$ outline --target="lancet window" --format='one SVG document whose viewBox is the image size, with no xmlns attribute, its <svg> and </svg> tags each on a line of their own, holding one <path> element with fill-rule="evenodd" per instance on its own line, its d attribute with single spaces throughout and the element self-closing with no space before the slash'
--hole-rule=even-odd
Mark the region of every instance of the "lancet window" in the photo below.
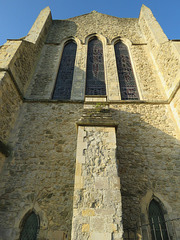
<svg viewBox="0 0 180 240">
<path fill-rule="evenodd" d="M 32 212 L 26 216 L 25 217 L 22 224 L 22 228 L 20 236 L 20 240 L 24 240 L 31 239 L 35 240 L 37 239 L 37 235 L 39 230 L 39 219 L 37 215 L 33 212 Z"/>
<path fill-rule="evenodd" d="M 70 99 L 71 95 L 72 83 L 73 79 L 74 67 L 76 54 L 77 46 L 76 42 L 70 41 L 64 47 L 62 56 L 60 64 L 58 73 L 52 99 L 66 100 Z"/>
<path fill-rule="evenodd" d="M 106 88 L 105 81 L 104 66 L 103 49 L 102 42 L 96 37 L 89 41 L 88 46 L 87 64 L 86 77 L 86 95 L 106 95 Z"/>
<path fill-rule="evenodd" d="M 159 203 L 153 199 L 150 203 L 149 208 L 149 218 L 151 229 L 152 240 L 169 240 L 168 234 L 165 221 L 163 212 Z"/>
<path fill-rule="evenodd" d="M 137 88 L 133 71 L 128 50 L 126 45 L 120 41 L 119 41 L 115 44 L 114 48 L 115 48 L 116 61 L 118 73 L 120 87 L 121 97 L 122 100 L 138 100 L 139 98 L 139 96 Z"/>
</svg>

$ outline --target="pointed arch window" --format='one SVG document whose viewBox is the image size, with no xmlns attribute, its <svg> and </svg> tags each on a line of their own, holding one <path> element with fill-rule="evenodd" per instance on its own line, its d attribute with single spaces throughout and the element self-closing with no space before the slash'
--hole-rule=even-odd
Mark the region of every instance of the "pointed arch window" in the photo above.
<svg viewBox="0 0 180 240">
<path fill-rule="evenodd" d="M 76 55 L 77 45 L 75 42 L 71 41 L 64 45 L 64 47 L 63 52 L 59 68 L 55 86 L 52 98 L 54 99 L 63 100 L 67 100 L 71 98 L 71 93 L 73 77 L 75 60 Z"/>
<path fill-rule="evenodd" d="M 139 95 L 138 92 L 134 75 L 132 67 L 128 50 L 126 45 L 120 41 L 118 41 L 114 46 L 115 50 L 116 60 L 118 74 L 120 87 L 121 97 L 122 100 L 137 100 L 139 99 Z"/>
<path fill-rule="evenodd" d="M 26 215 L 23 220 L 22 224 L 22 228 L 20 236 L 20 240 L 25 240 L 29 239 L 29 240 L 33 239 L 31 240 L 35 240 L 37 239 L 37 235 L 39 230 L 40 223 L 39 225 L 39 219 L 37 215 L 33 212 L 30 212 L 32 213 Z"/>
<path fill-rule="evenodd" d="M 106 88 L 105 81 L 104 66 L 103 49 L 102 42 L 96 37 L 89 41 L 88 46 L 87 64 L 86 77 L 86 95 L 106 95 Z"/>
<path fill-rule="evenodd" d="M 152 240 L 169 240 L 168 235 L 168 234 L 165 221 L 164 216 L 162 209 L 160 205 L 157 201 L 153 199 L 150 203 L 149 208 L 149 218 L 151 229 Z"/>
</svg>

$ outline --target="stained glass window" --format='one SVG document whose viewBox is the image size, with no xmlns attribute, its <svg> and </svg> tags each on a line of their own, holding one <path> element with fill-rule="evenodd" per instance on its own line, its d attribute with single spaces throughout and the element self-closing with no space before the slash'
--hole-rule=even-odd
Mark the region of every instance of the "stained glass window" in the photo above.
<svg viewBox="0 0 180 240">
<path fill-rule="evenodd" d="M 64 48 L 59 69 L 57 77 L 54 91 L 53 96 L 52 98 L 55 99 L 63 100 L 70 99 L 71 95 L 72 83 L 73 79 L 74 67 L 76 52 L 77 47 L 76 43 L 72 42 L 68 42 L 64 47 Z"/>
<path fill-rule="evenodd" d="M 115 51 L 117 67 L 119 80 L 121 95 L 121 99 L 124 100 L 138 100 L 139 98 L 139 96 L 135 80 L 131 63 L 127 47 L 126 46 L 126 45 L 119 41 L 115 45 Z"/>
<path fill-rule="evenodd" d="M 161 208 L 159 203 L 153 199 L 150 203 L 149 208 L 149 218 L 151 229 L 152 240 L 169 240 L 168 236 L 165 222 L 164 215 Z"/>
<path fill-rule="evenodd" d="M 103 48 L 102 44 L 100 40 L 96 38 L 93 38 L 93 39 L 89 41 L 88 46 L 87 64 L 86 79 L 86 95 L 106 95 L 105 77 L 104 72 L 104 65 L 103 52 Z"/>
<path fill-rule="evenodd" d="M 31 212 L 31 214 L 25 217 L 24 221 L 23 222 L 22 229 L 20 237 L 20 240 L 36 240 L 37 238 L 37 236 L 39 228 L 39 220 L 37 215 L 33 212 Z"/>
</svg>

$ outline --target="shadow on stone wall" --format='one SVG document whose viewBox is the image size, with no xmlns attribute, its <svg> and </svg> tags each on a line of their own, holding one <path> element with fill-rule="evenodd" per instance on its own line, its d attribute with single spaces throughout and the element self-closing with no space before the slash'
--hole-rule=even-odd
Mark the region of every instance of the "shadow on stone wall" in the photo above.
<svg viewBox="0 0 180 240">
<path fill-rule="evenodd" d="M 43 220 L 40 214 L 41 234 L 46 235 L 50 231 L 60 231 L 70 234 L 71 228 L 74 184 L 76 149 L 76 123 L 81 115 L 82 105 L 77 104 L 59 103 L 24 103 L 21 113 L 16 123 L 16 127 L 10 137 L 9 143 L 13 149 L 11 155 L 6 159 L 2 168 L 1 175 L 0 206 L 0 221 L 1 229 L 6 232 L 3 239 L 15 239 L 11 236 L 18 236 L 19 232 L 19 224 L 25 213 L 34 208 L 38 214 L 44 213 Z"/>
<path fill-rule="evenodd" d="M 53 20 L 51 27 L 46 40 L 46 43 L 50 44 L 55 43 L 53 44 L 61 43 L 62 40 L 71 36 L 76 36 L 77 26 L 75 22 L 68 20 Z"/>
<path fill-rule="evenodd" d="M 147 193 L 149 191 L 162 197 L 161 201 L 167 202 L 172 209 L 168 214 L 169 218 L 178 217 L 178 186 L 180 146 L 180 141 L 176 138 L 175 129 L 175 122 L 166 114 L 166 106 L 146 105 L 136 105 L 135 103 L 134 107 L 131 105 L 123 105 L 119 106 L 119 112 L 117 106 L 112 107 L 112 111 L 114 119 L 119 122 L 117 133 L 117 159 L 121 184 L 123 216 L 124 227 L 127 228 L 136 227 L 136 224 L 140 225 L 146 223 L 144 222 L 140 223 L 141 212 L 140 205 L 141 200 Z"/>
<path fill-rule="evenodd" d="M 81 112 L 79 105 L 67 104 L 63 105 L 62 103 L 56 104 L 42 103 L 26 103 L 24 102 L 11 132 L 8 142 L 12 150 L 11 155 L 4 160 L 4 155 L 0 165 L 1 166 L 0 207 L 0 238 L 4 240 L 7 239 L 18 239 L 20 230 L 19 227 L 24 216 L 29 210 L 34 209 L 40 216 L 40 222 L 41 226 L 40 237 L 43 239 L 47 237 L 48 232 L 55 232 L 55 235 L 61 236 L 67 233 L 70 236 L 71 223 L 72 219 L 72 210 L 74 183 L 75 160 L 76 146 L 76 130 L 75 123 L 79 118 L 78 112 Z M 76 35 L 76 25 L 73 21 L 63 21 L 53 21 L 48 38 L 49 45 L 59 43 L 71 32 L 70 36 Z M 46 62 L 42 62 L 40 74 L 35 85 L 37 92 L 46 91 L 49 83 L 52 79 L 53 64 L 51 60 L 56 60 L 55 56 L 51 55 L 52 59 L 48 59 L 48 55 L 42 51 L 40 55 L 45 54 Z M 47 74 L 43 74 L 45 68 Z M 50 90 L 53 91 L 53 84 Z"/>
</svg>

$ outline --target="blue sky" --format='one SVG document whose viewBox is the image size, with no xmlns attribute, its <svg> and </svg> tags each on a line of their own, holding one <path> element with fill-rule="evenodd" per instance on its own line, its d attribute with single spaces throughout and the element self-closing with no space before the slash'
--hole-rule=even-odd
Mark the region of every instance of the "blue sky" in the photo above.
<svg viewBox="0 0 180 240">
<path fill-rule="evenodd" d="M 169 39 L 180 39 L 180 0 L 107 0 L 90 0 L 92 1 L 78 0 L 74 1 L 70 0 L 0 0 L 0 46 L 6 42 L 6 39 L 14 39 L 22 37 L 26 35 L 37 17 L 40 11 L 47 6 L 49 6 L 51 10 L 53 19 L 64 19 L 80 15 L 91 12 L 93 10 L 95 10 L 102 13 L 124 18 L 138 18 L 141 6 L 144 4 L 151 9 L 158 22 L 159 22 L 165 33 Z"/>
</svg>

